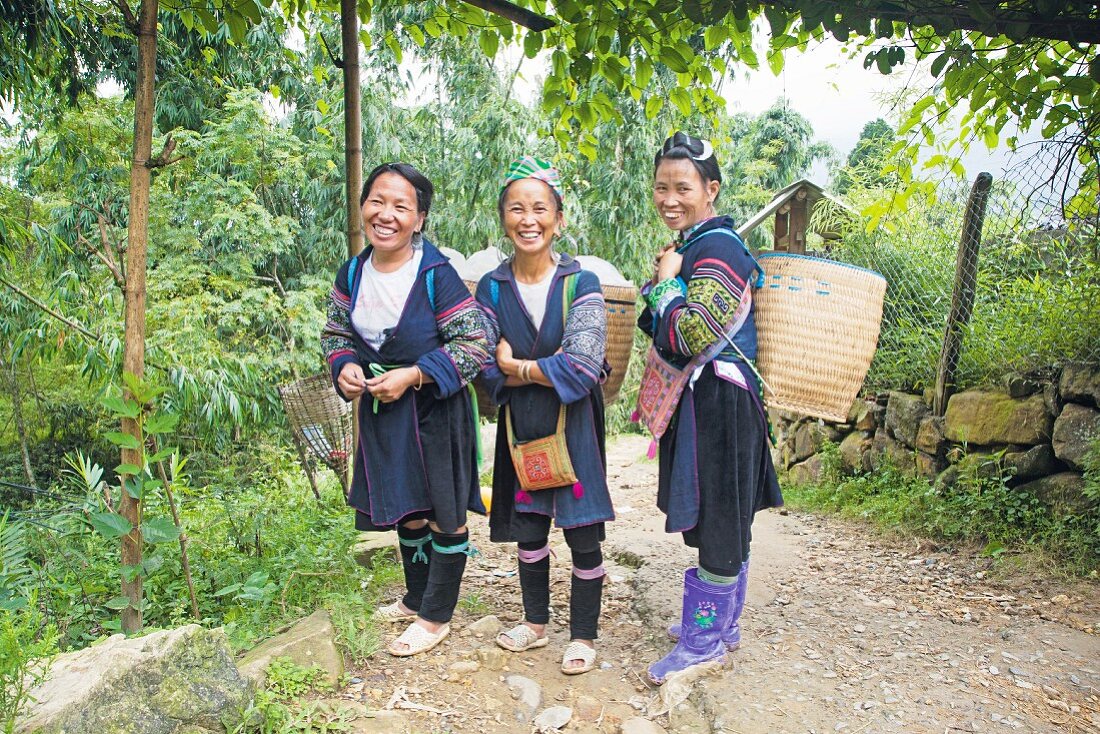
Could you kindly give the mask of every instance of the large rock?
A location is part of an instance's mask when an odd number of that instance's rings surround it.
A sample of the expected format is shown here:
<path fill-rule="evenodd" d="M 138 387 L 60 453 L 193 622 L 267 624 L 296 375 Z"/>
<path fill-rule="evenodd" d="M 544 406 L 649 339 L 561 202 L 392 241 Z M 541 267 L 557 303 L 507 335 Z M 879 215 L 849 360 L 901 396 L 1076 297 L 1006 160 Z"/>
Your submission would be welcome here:
<path fill-rule="evenodd" d="M 899 392 L 892 392 L 886 409 L 885 424 L 887 429 L 893 437 L 910 447 L 915 447 L 917 434 L 922 419 L 928 415 L 929 411 L 922 397 Z"/>
<path fill-rule="evenodd" d="M 1073 403 L 1067 403 L 1054 424 L 1052 443 L 1054 453 L 1060 459 L 1075 468 L 1082 469 L 1086 455 L 1094 444 L 1100 440 L 1100 410 Z"/>
<path fill-rule="evenodd" d="M 913 447 L 932 456 L 943 456 L 946 451 L 946 444 L 944 434 L 944 418 L 930 415 L 922 419 L 919 425 Z"/>
<path fill-rule="evenodd" d="M 328 612 L 319 610 L 308 617 L 301 619 L 284 632 L 265 641 L 244 655 L 237 665 L 242 674 L 255 682 L 257 686 L 262 686 L 266 679 L 266 670 L 274 658 L 288 657 L 297 665 L 305 668 L 318 667 L 324 671 L 326 681 L 335 686 L 344 672 L 343 657 L 335 643 L 335 630 Z"/>
<path fill-rule="evenodd" d="M 361 566 L 368 568 L 372 566 L 376 557 L 385 558 L 395 563 L 399 560 L 398 539 L 396 531 L 388 531 L 386 532 L 372 532 L 362 533 L 355 545 L 352 552 L 357 563 Z"/>
<path fill-rule="evenodd" d="M 881 429 L 875 433 L 871 450 L 868 454 L 869 458 L 869 470 L 877 471 L 887 464 L 891 464 L 903 473 L 912 474 L 916 472 L 915 455 L 914 450 L 889 436 L 886 431 Z"/>
<path fill-rule="evenodd" d="M 1063 368 L 1059 382 L 1059 391 L 1064 401 L 1079 402 L 1100 406 L 1100 365 L 1081 363 L 1069 363 Z"/>
<path fill-rule="evenodd" d="M 864 456 L 871 448 L 873 442 L 871 432 L 853 431 L 842 440 L 838 449 L 842 468 L 849 473 L 855 473 L 864 469 Z"/>
<path fill-rule="evenodd" d="M 921 451 L 914 451 L 913 456 L 914 470 L 916 474 L 930 479 L 934 479 L 946 468 L 947 464 L 946 460 L 939 456 L 931 455 L 925 453 Z"/>
<path fill-rule="evenodd" d="M 1045 476 L 1057 472 L 1061 466 L 1057 459 L 1051 446 L 1047 444 L 1041 444 L 1025 450 L 1007 451 L 1003 457 L 1003 463 L 1006 469 L 1011 469 L 1015 478 L 1021 479 Z"/>
<path fill-rule="evenodd" d="M 821 424 L 814 422 L 807 422 L 798 427 L 793 435 L 793 462 L 800 462 L 817 453 L 827 441 L 836 442 L 840 436 L 839 431 L 831 426 Z"/>
<path fill-rule="evenodd" d="M 876 419 L 874 411 L 875 403 L 861 399 L 857 399 L 853 404 L 847 417 L 847 423 L 857 430 L 862 431 L 873 431 L 877 427 L 876 423 Z"/>
<path fill-rule="evenodd" d="M 820 455 L 814 454 L 804 461 L 790 467 L 787 473 L 788 481 L 794 484 L 813 484 L 819 482 L 823 476 L 824 470 L 823 463 Z"/>
<path fill-rule="evenodd" d="M 1037 497 L 1052 507 L 1056 514 L 1063 516 L 1077 514 L 1090 507 L 1093 503 L 1084 495 L 1085 479 L 1079 474 L 1071 472 L 1064 472 L 1041 478 L 1019 486 L 1017 490 L 1021 492 L 1027 492 Z"/>
<path fill-rule="evenodd" d="M 49 680 L 31 691 L 32 706 L 15 727 L 20 734 L 200 734 L 225 731 L 224 722 L 234 726 L 253 696 L 250 686 L 234 665 L 223 633 L 193 624 L 132 639 L 119 634 L 83 650 L 59 656 L 51 666 Z"/>
<path fill-rule="evenodd" d="M 1023 399 L 1015 399 L 1002 392 L 973 390 L 955 394 L 949 400 L 945 418 L 945 437 L 952 441 L 986 446 L 1004 444 L 1036 445 L 1049 441 L 1053 425 L 1053 418 L 1048 412 L 1042 395 L 1033 395 Z"/>
<path fill-rule="evenodd" d="M 1017 373 L 1012 373 L 1003 377 L 1003 384 L 1006 392 L 1013 398 L 1020 398 L 1028 396 L 1040 391 L 1044 385 L 1037 379 L 1031 376 Z"/>

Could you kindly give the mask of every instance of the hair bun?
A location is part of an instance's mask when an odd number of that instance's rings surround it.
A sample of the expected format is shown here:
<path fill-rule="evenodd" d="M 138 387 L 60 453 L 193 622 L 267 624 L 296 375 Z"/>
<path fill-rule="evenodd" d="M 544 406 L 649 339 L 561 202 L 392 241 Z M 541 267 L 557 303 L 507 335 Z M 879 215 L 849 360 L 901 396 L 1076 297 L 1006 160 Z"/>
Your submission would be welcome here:
<path fill-rule="evenodd" d="M 714 156 L 713 146 L 709 140 L 697 138 L 681 131 L 678 131 L 664 141 L 661 152 L 663 155 L 676 148 L 682 148 L 688 151 L 693 159 L 699 161 L 704 161 Z"/>

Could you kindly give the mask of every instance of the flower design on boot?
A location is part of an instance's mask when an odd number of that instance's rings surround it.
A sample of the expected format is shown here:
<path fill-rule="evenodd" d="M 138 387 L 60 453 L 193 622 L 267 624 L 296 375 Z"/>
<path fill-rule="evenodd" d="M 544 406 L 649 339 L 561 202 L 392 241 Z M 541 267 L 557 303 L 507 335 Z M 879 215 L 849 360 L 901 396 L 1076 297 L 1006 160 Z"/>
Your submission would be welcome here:
<path fill-rule="evenodd" d="M 693 617 L 697 626 L 703 629 L 708 629 L 716 623 L 717 619 L 717 609 L 716 605 L 708 601 L 702 601 L 696 608 L 693 614 Z"/>

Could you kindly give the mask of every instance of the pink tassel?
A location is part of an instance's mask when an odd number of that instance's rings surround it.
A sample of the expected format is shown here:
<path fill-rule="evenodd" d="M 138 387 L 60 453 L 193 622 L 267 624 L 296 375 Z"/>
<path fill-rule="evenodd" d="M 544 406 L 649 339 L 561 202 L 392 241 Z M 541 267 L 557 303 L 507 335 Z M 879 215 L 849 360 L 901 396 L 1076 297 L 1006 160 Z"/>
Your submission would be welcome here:
<path fill-rule="evenodd" d="M 630 422 L 636 423 L 640 421 L 640 412 L 636 409 L 630 414 Z"/>
<path fill-rule="evenodd" d="M 653 460 L 657 455 L 657 449 L 658 445 L 656 439 L 653 439 L 650 444 L 647 451 L 647 458 Z"/>
<path fill-rule="evenodd" d="M 516 503 L 525 504 L 531 504 L 532 500 L 531 496 L 524 490 L 521 489 L 516 493 L 515 498 Z"/>
<path fill-rule="evenodd" d="M 584 488 L 581 482 L 579 481 L 572 486 L 573 494 L 574 498 L 579 499 L 583 498 L 584 492 Z"/>

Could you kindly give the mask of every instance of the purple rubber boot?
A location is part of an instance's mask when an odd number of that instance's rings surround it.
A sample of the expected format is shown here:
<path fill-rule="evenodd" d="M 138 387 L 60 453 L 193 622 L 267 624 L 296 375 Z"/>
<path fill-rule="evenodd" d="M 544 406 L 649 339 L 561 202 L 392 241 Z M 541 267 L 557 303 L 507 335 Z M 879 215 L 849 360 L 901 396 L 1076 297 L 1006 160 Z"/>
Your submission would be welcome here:
<path fill-rule="evenodd" d="M 681 671 L 691 666 L 724 658 L 727 651 L 721 636 L 735 603 L 736 584 L 725 586 L 712 585 L 698 578 L 697 569 L 686 570 L 681 622 L 682 633 L 676 645 L 670 653 L 649 667 L 648 675 L 651 682 L 660 686 L 670 674 Z"/>
<path fill-rule="evenodd" d="M 735 650 L 739 647 L 741 639 L 740 628 L 738 622 L 744 606 L 748 577 L 748 563 L 747 559 L 741 566 L 737 580 L 734 585 L 736 587 L 733 610 L 727 625 L 722 634 L 722 639 L 729 651 Z M 667 635 L 674 641 L 678 641 L 681 633 L 681 624 L 677 623 L 669 626 Z"/>

